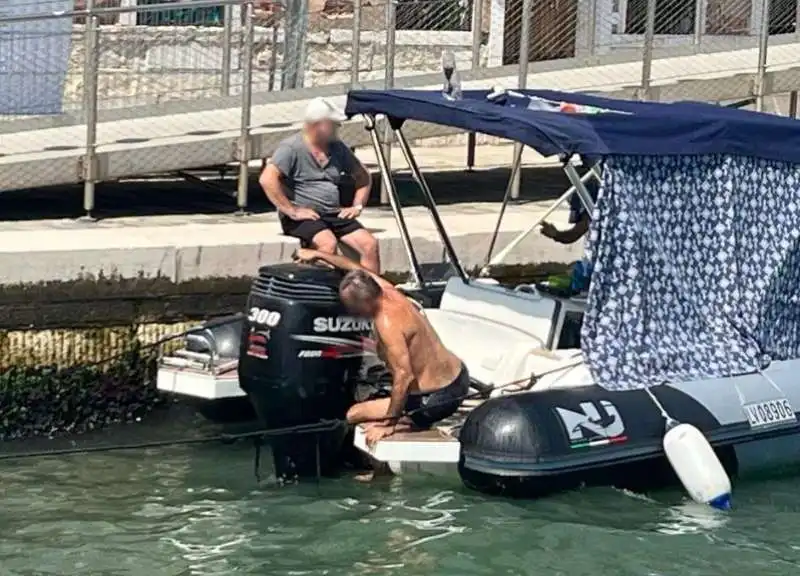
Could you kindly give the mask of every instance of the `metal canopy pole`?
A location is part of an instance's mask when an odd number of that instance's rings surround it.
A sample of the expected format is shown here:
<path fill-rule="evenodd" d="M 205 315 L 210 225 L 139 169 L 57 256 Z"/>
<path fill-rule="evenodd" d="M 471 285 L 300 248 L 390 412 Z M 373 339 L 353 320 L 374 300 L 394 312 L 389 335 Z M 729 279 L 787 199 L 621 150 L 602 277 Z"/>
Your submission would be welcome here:
<path fill-rule="evenodd" d="M 431 191 L 417 164 L 409 145 L 401 129 L 397 129 L 394 131 L 402 152 L 411 171 L 413 177 L 422 191 L 428 205 L 428 207 L 451 263 L 462 280 L 466 283 L 469 279 L 462 266 L 459 260 L 449 237 L 447 234 L 437 208 Z"/>
<path fill-rule="evenodd" d="M 225 5 L 223 8 L 223 38 L 221 72 L 221 92 L 222 96 L 226 96 L 230 95 L 230 85 L 232 66 L 232 47 L 233 9 L 233 5 Z"/>
<path fill-rule="evenodd" d="M 496 242 L 507 205 L 512 195 L 514 182 L 517 178 L 517 174 L 521 163 L 521 157 L 523 149 L 521 146 L 514 149 L 514 156 L 512 164 L 512 171 L 509 178 L 493 235 L 491 239 L 484 267 L 489 264 Z"/>
<path fill-rule="evenodd" d="M 491 247 L 487 258 L 487 262 L 482 269 L 482 273 L 492 266 L 500 264 L 518 245 L 544 221 L 566 200 L 577 190 L 574 186 L 571 186 L 565 193 L 561 195 L 555 203 L 527 229 L 519 234 L 502 250 L 493 258 L 491 256 Z M 600 181 L 600 175 L 598 169 L 599 163 L 581 177 L 582 182 L 588 182 L 592 177 Z M 499 220 L 495 234 L 497 235 L 499 230 Z"/>
<path fill-rule="evenodd" d="M 795 23 L 795 34 L 798 39 L 800 39 L 800 3 L 799 1 L 796 8 Z"/>
<path fill-rule="evenodd" d="M 374 115 L 364 115 L 365 122 L 376 156 L 383 183 L 383 189 L 386 193 L 392 212 L 398 226 L 400 234 L 411 268 L 412 277 L 417 286 L 423 287 L 423 278 L 418 260 L 411 244 L 410 237 L 401 209 L 396 189 L 387 160 L 384 154 L 384 150 L 376 129 L 376 121 Z"/>
<path fill-rule="evenodd" d="M 564 170 L 570 182 L 578 194 L 582 204 L 590 215 L 594 210 L 594 202 L 585 186 L 582 178 L 578 175 L 577 171 L 568 158 L 564 161 Z M 590 171 L 594 172 L 594 168 Z"/>
<path fill-rule="evenodd" d="M 694 43 L 695 47 L 699 47 L 702 42 L 702 38 L 705 31 L 705 26 L 707 6 L 706 5 L 707 0 L 695 0 L 695 8 Z"/>
<path fill-rule="evenodd" d="M 521 30 L 519 60 L 519 70 L 518 89 L 525 89 L 527 85 L 528 67 L 530 56 L 530 38 L 531 32 L 532 0 L 522 0 Z M 517 166 L 512 166 L 512 176 L 516 176 L 512 179 L 512 184 L 511 199 L 519 199 L 521 181 L 521 175 Z M 514 144 L 514 159 L 519 158 L 520 163 L 523 146 L 524 145 L 518 142 Z"/>
<path fill-rule="evenodd" d="M 281 89 L 303 88 L 304 84 L 305 61 L 307 50 L 307 42 L 309 11 L 308 0 L 289 0 L 283 5 L 285 9 L 284 45 Z"/>

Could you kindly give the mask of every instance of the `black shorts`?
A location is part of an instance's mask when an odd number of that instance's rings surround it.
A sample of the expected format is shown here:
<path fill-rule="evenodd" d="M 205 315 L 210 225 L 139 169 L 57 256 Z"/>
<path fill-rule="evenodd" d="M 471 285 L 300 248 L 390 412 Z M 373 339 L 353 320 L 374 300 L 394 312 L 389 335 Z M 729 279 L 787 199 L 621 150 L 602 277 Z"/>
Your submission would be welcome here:
<path fill-rule="evenodd" d="M 469 372 L 463 363 L 460 372 L 452 382 L 443 388 L 430 393 L 409 395 L 406 404 L 406 411 L 414 426 L 420 428 L 429 428 L 434 424 L 454 414 L 457 410 L 469 392 L 470 383 Z"/>
<path fill-rule="evenodd" d="M 297 221 L 281 215 L 280 219 L 283 231 L 286 235 L 298 238 L 300 240 L 303 247 L 310 247 L 312 240 L 316 234 L 325 230 L 330 230 L 337 239 L 363 228 L 363 226 L 355 219 L 346 219 L 338 217 L 336 214 L 321 214 L 319 220 L 301 220 Z"/>

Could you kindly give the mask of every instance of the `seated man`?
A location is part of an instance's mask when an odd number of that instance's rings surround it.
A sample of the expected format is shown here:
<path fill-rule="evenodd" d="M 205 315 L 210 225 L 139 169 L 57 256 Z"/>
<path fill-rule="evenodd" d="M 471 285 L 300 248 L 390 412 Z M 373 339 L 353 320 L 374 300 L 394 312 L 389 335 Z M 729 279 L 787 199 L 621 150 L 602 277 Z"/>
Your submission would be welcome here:
<path fill-rule="evenodd" d="M 338 124 L 346 118 L 344 114 L 323 98 L 316 98 L 309 103 L 305 114 L 303 130 L 280 143 L 262 173 L 259 181 L 268 198 L 277 208 L 284 233 L 300 239 L 303 246 L 310 246 L 322 252 L 334 254 L 339 239 L 359 253 L 362 266 L 378 274 L 380 266 L 377 240 L 356 219 L 361 213 L 370 193 L 371 176 L 347 146 L 336 137 Z M 355 189 L 352 206 L 342 207 L 340 189 L 351 179 Z"/>
<path fill-rule="evenodd" d="M 350 312 L 356 315 L 373 319 L 378 342 L 376 351 L 392 373 L 391 397 L 365 401 L 356 404 L 348 411 L 347 419 L 351 424 L 367 423 L 366 440 L 371 445 L 394 433 L 414 428 L 428 428 L 436 422 L 453 415 L 469 391 L 470 381 L 467 369 L 461 360 L 445 348 L 433 328 L 415 305 L 389 282 L 342 256 L 301 248 L 296 255 L 297 260 L 305 262 L 319 260 L 348 272 L 340 284 L 340 298 Z"/>

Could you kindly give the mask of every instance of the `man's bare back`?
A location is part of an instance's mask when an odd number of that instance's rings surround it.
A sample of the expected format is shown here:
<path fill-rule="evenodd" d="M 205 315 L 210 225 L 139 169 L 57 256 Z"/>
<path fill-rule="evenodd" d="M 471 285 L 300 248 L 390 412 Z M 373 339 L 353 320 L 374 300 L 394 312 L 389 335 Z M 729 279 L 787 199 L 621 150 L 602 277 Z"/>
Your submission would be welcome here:
<path fill-rule="evenodd" d="M 409 394 L 430 393 L 445 387 L 457 377 L 462 367 L 462 361 L 446 349 L 428 321 L 417 307 L 403 294 L 393 287 L 384 287 L 379 311 L 375 318 L 375 326 L 378 339 L 378 354 L 393 372 L 391 355 L 387 354 L 387 340 L 390 347 L 396 340 L 396 335 L 401 334 L 408 352 L 410 366 L 414 379 L 409 389 Z"/>
<path fill-rule="evenodd" d="M 392 374 L 391 397 L 370 400 L 356 404 L 348 411 L 347 420 L 354 424 L 367 424 L 367 441 L 371 444 L 396 432 L 414 427 L 427 428 L 454 413 L 469 391 L 469 375 L 462 361 L 447 350 L 422 312 L 403 294 L 390 283 L 345 257 L 304 249 L 296 252 L 297 260 L 308 262 L 319 260 L 340 269 L 348 271 L 340 286 L 340 297 L 350 312 L 359 316 L 373 318 L 378 338 L 378 353 Z"/>

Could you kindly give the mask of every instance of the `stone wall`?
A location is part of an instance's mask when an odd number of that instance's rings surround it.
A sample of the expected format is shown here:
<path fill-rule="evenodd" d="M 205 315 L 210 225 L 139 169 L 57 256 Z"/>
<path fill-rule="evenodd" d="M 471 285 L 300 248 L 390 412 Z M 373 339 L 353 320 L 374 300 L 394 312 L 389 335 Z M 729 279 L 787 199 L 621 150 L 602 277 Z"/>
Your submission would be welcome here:
<path fill-rule="evenodd" d="M 223 30 L 219 28 L 179 26 L 101 26 L 99 38 L 99 102 L 101 108 L 115 108 L 150 104 L 176 100 L 192 100 L 222 94 Z M 304 62 L 284 62 L 282 56 L 282 30 L 260 27 L 255 30 L 253 88 L 255 92 L 279 90 L 283 67 L 301 66 L 306 87 L 349 82 L 352 64 L 352 31 L 343 28 L 309 32 L 307 39 L 307 54 Z M 463 69 L 470 68 L 471 54 L 471 32 L 401 31 L 396 32 L 395 77 L 440 71 L 442 52 L 448 49 L 455 54 L 458 66 Z M 83 26 L 75 25 L 67 79 L 64 91 L 65 108 L 71 110 L 82 109 L 85 54 Z M 360 80 L 382 79 L 386 68 L 384 31 L 362 31 L 360 38 Z M 230 86 L 234 95 L 240 90 L 242 73 L 239 64 L 239 37 L 234 33 Z"/>

